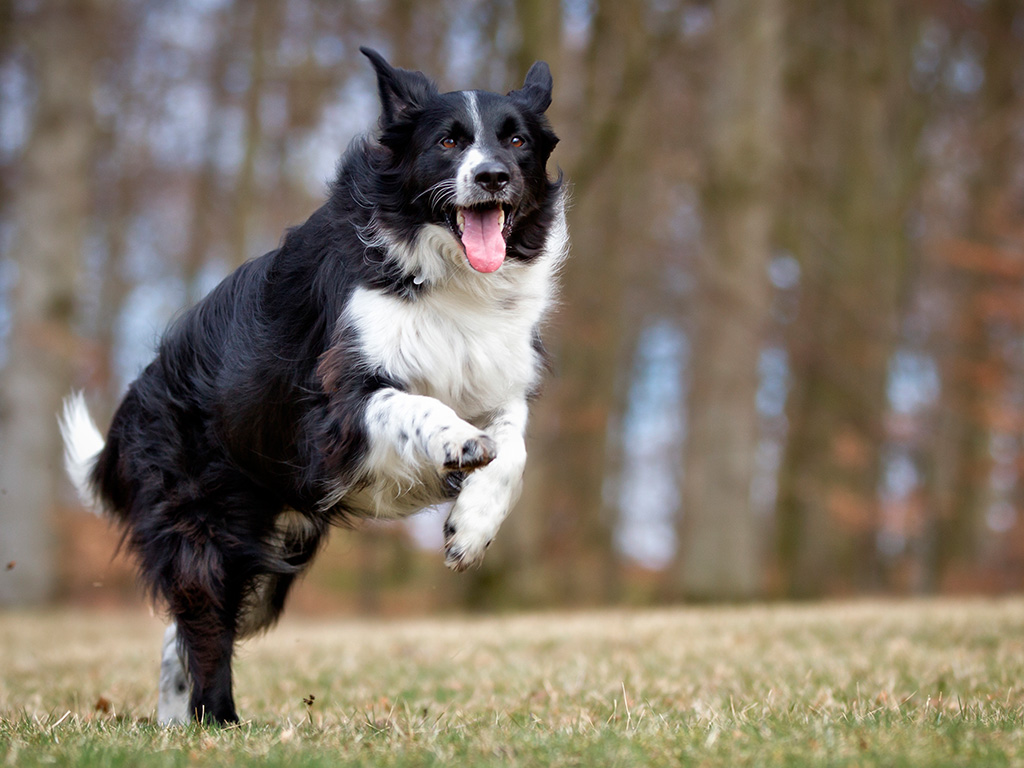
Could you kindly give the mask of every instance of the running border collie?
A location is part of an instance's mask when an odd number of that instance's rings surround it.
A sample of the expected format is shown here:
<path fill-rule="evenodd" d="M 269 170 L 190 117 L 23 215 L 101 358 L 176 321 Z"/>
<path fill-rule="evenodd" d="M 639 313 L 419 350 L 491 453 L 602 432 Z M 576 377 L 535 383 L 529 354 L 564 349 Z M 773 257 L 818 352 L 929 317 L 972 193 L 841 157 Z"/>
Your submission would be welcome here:
<path fill-rule="evenodd" d="M 545 170 L 557 139 L 544 114 L 551 101 L 552 80 L 546 63 L 534 63 L 522 88 L 503 95 L 478 90 L 441 93 L 423 73 L 395 68 L 374 50 L 362 48 L 376 72 L 381 108 L 378 132 L 354 142 L 342 158 L 327 202 L 302 225 L 288 231 L 279 248 L 244 264 L 169 327 L 153 360 L 130 386 L 103 440 L 78 393 L 67 399 L 62 420 L 67 469 L 84 502 L 115 517 L 147 587 L 173 619 L 165 636 L 158 715 L 161 722 L 237 722 L 230 671 L 235 642 L 275 623 L 294 579 L 308 567 L 330 526 L 363 518 L 400 518 L 431 505 L 454 501 L 444 526 L 446 566 L 459 571 L 478 564 L 519 494 L 526 455 L 524 439 L 528 402 L 538 387 L 545 361 L 538 331 L 553 301 L 555 274 L 567 250 L 564 185 Z"/>

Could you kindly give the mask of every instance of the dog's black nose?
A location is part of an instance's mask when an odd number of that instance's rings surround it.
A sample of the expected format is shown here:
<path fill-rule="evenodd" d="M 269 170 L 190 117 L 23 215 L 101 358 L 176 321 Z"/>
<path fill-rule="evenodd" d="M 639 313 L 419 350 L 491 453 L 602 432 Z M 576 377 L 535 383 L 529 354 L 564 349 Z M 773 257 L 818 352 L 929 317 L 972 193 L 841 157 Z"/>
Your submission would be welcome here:
<path fill-rule="evenodd" d="M 486 162 L 477 167 L 474 176 L 474 182 L 489 193 L 496 193 L 502 190 L 510 181 L 510 174 L 508 168 L 503 164 L 499 162 Z"/>

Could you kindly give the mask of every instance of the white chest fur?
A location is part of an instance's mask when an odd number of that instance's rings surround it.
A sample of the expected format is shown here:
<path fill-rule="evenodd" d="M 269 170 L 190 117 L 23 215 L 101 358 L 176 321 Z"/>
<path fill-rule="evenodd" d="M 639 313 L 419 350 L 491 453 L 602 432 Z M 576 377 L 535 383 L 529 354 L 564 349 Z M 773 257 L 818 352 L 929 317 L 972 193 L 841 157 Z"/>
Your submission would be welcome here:
<path fill-rule="evenodd" d="M 456 286 L 437 285 L 412 301 L 367 288 L 357 288 L 350 301 L 346 319 L 356 328 L 364 355 L 373 366 L 403 384 L 410 393 L 434 397 L 449 406 L 465 419 L 473 419 L 524 396 L 538 381 L 540 363 L 532 339 L 548 302 L 548 290 L 531 275 L 522 274 L 517 279 L 499 278 L 502 290 L 468 291 Z"/>

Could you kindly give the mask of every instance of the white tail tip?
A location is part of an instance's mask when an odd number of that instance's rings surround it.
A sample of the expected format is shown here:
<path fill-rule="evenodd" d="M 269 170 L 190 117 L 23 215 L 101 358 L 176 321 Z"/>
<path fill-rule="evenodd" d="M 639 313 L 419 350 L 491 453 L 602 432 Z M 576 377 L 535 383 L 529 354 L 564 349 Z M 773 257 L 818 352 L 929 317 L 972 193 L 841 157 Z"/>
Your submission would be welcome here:
<path fill-rule="evenodd" d="M 95 511 L 99 512 L 95 496 L 89 480 L 90 473 L 105 443 L 104 439 L 89 413 L 83 393 L 78 391 L 65 398 L 62 413 L 59 419 L 60 429 L 64 444 L 64 462 L 66 471 L 82 503 Z"/>

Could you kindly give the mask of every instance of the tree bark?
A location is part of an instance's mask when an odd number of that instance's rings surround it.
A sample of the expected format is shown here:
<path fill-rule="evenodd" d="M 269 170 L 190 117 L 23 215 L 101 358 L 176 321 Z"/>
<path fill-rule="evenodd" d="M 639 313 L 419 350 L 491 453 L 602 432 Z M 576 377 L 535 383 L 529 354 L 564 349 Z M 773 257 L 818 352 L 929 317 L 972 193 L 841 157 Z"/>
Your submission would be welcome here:
<path fill-rule="evenodd" d="M 917 171 L 914 153 L 920 126 L 901 92 L 912 40 L 892 4 L 864 4 L 849 0 L 825 5 L 808 3 L 793 9 L 813 23 L 814 37 L 793 42 L 801 57 L 795 94 L 807 134 L 795 159 L 798 187 L 793 191 L 795 230 L 793 248 L 802 265 L 800 314 L 794 324 L 790 355 L 793 384 L 789 408 L 789 437 L 780 477 L 777 540 L 782 592 L 789 597 L 812 597 L 841 590 L 878 588 L 880 580 L 876 543 L 880 522 L 878 488 L 885 435 L 884 421 L 889 362 L 898 342 L 898 323 L 910 265 L 905 220 Z"/>
<path fill-rule="evenodd" d="M 938 267 L 948 301 L 950 324 L 938 338 L 942 385 L 935 421 L 936 438 L 926 459 L 927 509 L 921 565 L 916 586 L 922 592 L 936 592 L 957 565 L 968 565 L 975 555 L 989 492 L 992 457 L 990 451 L 991 428 L 984 418 L 1010 377 L 1009 365 L 980 310 L 978 298 L 993 286 L 986 276 L 940 263 Z M 971 137 L 979 163 L 968 183 L 970 205 L 962 226 L 968 241 L 998 248 L 1001 244 L 997 225 L 993 225 L 1012 179 L 1017 142 L 1014 109 L 1019 103 L 1016 82 L 1024 58 L 1014 30 L 1020 7 L 1015 0 L 994 0 L 980 9 L 985 44 L 984 75 Z"/>
<path fill-rule="evenodd" d="M 281 10 L 279 4 L 266 0 L 256 0 L 252 5 L 249 76 L 250 80 L 244 103 L 245 126 L 244 151 L 235 186 L 232 219 L 231 248 L 233 263 L 236 267 L 257 254 L 250 252 L 251 223 L 254 219 L 259 200 L 255 175 L 257 162 L 264 138 L 263 121 L 261 112 L 268 76 L 268 64 L 272 63 L 277 37 L 276 29 L 280 26 L 278 15 Z"/>
<path fill-rule="evenodd" d="M 757 393 L 759 356 L 767 321 L 770 294 L 767 279 L 774 215 L 774 188 L 778 163 L 780 98 L 781 16 L 779 0 L 769 0 L 753 6 L 729 0 L 717 4 L 715 78 L 707 120 L 709 165 L 703 189 L 705 248 L 699 270 L 701 297 L 692 344 L 689 426 L 684 453 L 682 513 L 679 525 L 679 549 L 673 575 L 673 592 L 694 599 L 750 599 L 762 590 L 760 536 L 750 497 L 758 435 Z"/>
<path fill-rule="evenodd" d="M 71 384 L 74 343 L 70 327 L 75 307 L 76 275 L 89 212 L 89 173 L 94 134 L 92 103 L 92 66 L 97 50 L 94 3 L 89 0 L 66 0 L 47 3 L 17 21 L 31 59 L 38 95 L 31 136 L 24 151 L 18 192 L 11 208 L 16 231 L 12 253 L 18 275 L 11 300 L 13 318 L 8 358 L 3 372 L 2 439 L 0 443 L 0 604 L 38 604 L 52 597 L 55 585 L 54 536 L 51 524 L 62 480 L 56 413 Z"/>

